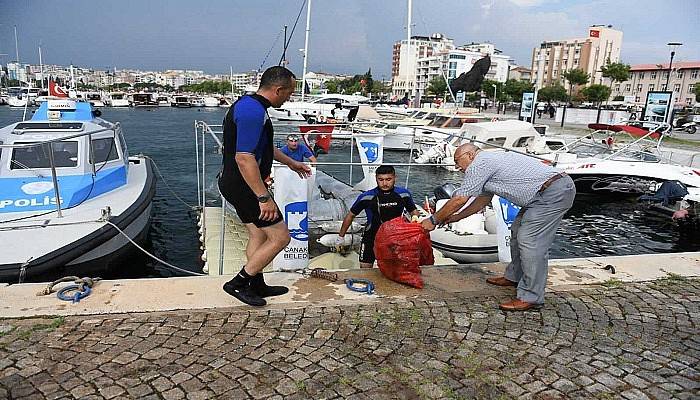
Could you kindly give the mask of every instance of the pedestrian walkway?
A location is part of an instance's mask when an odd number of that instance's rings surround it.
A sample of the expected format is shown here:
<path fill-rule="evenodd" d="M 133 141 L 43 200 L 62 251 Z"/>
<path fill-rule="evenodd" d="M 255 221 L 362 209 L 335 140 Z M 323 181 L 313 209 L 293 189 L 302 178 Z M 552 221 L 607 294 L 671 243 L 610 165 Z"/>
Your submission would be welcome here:
<path fill-rule="evenodd" d="M 393 399 L 624 398 L 629 399 L 696 398 L 700 390 L 700 279 L 670 275 L 657 281 L 633 283 L 611 279 L 597 286 L 580 286 L 574 290 L 548 292 L 545 308 L 522 313 L 503 313 L 496 306 L 513 295 L 514 289 L 484 286 L 440 291 L 429 290 L 367 303 L 319 304 L 295 307 L 293 303 L 270 309 L 234 308 L 0 320 L 0 398 L 23 399 L 41 398 L 238 399 Z M 474 270 L 475 277 L 483 278 L 483 272 Z"/>

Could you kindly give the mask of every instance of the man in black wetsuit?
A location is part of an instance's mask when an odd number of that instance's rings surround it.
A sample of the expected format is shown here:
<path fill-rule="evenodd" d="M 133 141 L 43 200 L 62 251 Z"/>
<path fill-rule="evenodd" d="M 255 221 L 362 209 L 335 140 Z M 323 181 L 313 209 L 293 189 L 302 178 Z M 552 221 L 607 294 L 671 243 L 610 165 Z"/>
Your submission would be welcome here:
<path fill-rule="evenodd" d="M 224 135 L 223 168 L 218 184 L 223 197 L 235 208 L 238 215 L 247 228 L 249 239 L 246 249 L 247 263 L 234 278 L 225 284 L 223 288 L 228 294 L 249 305 L 262 306 L 266 304 L 264 297 L 280 295 L 288 291 L 287 287 L 266 285 L 261 271 L 290 241 L 290 236 L 281 213 L 263 181 L 270 174 L 273 158 L 306 178 L 311 169 L 303 163 L 291 159 L 274 146 L 272 124 L 266 111 L 269 106 L 280 107 L 294 93 L 296 81 L 293 73 L 282 67 L 271 67 L 264 72 L 257 93 L 241 97 L 231 107 L 225 116 L 223 125 Z"/>
<path fill-rule="evenodd" d="M 387 165 L 382 165 L 376 169 L 376 177 L 377 187 L 361 194 L 356 200 L 344 219 L 338 235 L 338 245 L 342 245 L 344 241 L 344 236 L 354 219 L 361 211 L 365 210 L 367 218 L 360 249 L 360 268 L 372 268 L 375 260 L 373 248 L 375 236 L 381 224 L 399 216 L 403 214 L 404 210 L 412 215 L 417 217 L 419 213 L 409 191 L 402 187 L 395 186 L 396 177 L 394 167 Z"/>

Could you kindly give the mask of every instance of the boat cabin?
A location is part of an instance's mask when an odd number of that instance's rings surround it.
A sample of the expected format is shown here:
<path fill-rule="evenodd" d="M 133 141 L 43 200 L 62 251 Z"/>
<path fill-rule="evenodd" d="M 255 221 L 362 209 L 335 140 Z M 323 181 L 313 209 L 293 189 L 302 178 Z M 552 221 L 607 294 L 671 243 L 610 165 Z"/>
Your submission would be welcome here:
<path fill-rule="evenodd" d="M 69 100 L 50 100 L 43 103 L 30 120 L 15 123 L 0 129 L 0 209 L 0 213 L 45 210 L 54 209 L 56 204 L 53 178 L 54 170 L 59 189 L 62 207 L 70 207 L 126 184 L 129 162 L 127 149 L 120 125 L 111 123 L 99 118 L 99 111 L 94 111 L 89 103 Z"/>

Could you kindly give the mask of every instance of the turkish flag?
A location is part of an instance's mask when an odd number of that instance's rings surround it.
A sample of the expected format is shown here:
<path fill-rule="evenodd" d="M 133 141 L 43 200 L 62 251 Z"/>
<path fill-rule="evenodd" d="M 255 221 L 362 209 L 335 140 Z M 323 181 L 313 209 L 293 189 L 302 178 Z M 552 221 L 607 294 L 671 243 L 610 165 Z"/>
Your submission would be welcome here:
<path fill-rule="evenodd" d="M 65 90 L 58 86 L 54 81 L 50 80 L 49 81 L 49 94 L 52 96 L 65 98 L 69 97 Z"/>
<path fill-rule="evenodd" d="M 590 30 L 589 33 L 590 33 L 590 37 L 594 37 L 598 38 L 600 33 L 598 30 Z"/>
<path fill-rule="evenodd" d="M 328 154 L 330 150 L 331 142 L 331 134 L 321 134 L 323 135 L 318 135 L 315 142 L 314 151 L 315 155 L 322 154 Z"/>

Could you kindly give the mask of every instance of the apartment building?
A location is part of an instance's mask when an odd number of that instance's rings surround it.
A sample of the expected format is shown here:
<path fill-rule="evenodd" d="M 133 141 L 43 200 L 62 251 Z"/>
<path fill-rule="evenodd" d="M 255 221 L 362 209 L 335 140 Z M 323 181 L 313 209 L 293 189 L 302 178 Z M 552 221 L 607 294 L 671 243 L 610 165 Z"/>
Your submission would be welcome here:
<path fill-rule="evenodd" d="M 418 59 L 416 77 L 417 75 L 416 90 L 424 95 L 431 80 L 438 76 L 443 76 L 443 72 L 445 73 L 449 82 L 465 72 L 469 71 L 477 61 L 487 55 L 491 57 L 491 67 L 484 78 L 504 83 L 508 78 L 510 57 L 505 55 L 492 44 L 488 43 L 472 43 L 454 49 L 441 51 L 431 56 Z"/>
<path fill-rule="evenodd" d="M 542 42 L 539 47 L 533 49 L 532 62 L 532 79 L 539 88 L 557 83 L 567 86 L 568 84 L 561 74 L 572 69 L 580 69 L 590 75 L 590 83 L 603 84 L 601 68 L 609 60 L 613 63 L 619 62 L 623 36 L 622 31 L 612 29 L 611 25 L 594 25 L 589 27 L 587 37 L 580 38 Z M 537 82 L 539 76 L 541 76 L 541 82 Z"/>
<path fill-rule="evenodd" d="M 611 97 L 622 96 L 634 96 L 637 103 L 645 103 L 648 91 L 663 91 L 670 90 L 674 92 L 676 105 L 692 105 L 696 103 L 694 89 L 700 82 L 700 61 L 682 62 L 677 62 L 672 65 L 673 70 L 669 72 L 669 64 L 667 60 L 665 63 L 633 65 L 630 69 L 630 77 L 626 82 L 613 84 Z M 668 87 L 665 86 L 668 79 Z"/>
<path fill-rule="evenodd" d="M 453 40 L 440 33 L 436 33 L 428 37 L 426 36 L 411 36 L 411 41 L 403 40 L 395 43 L 393 47 L 392 58 L 392 94 L 396 96 L 402 96 L 406 93 L 413 95 L 416 89 L 416 72 L 419 59 L 432 56 L 434 54 L 455 48 Z"/>

